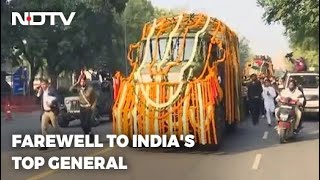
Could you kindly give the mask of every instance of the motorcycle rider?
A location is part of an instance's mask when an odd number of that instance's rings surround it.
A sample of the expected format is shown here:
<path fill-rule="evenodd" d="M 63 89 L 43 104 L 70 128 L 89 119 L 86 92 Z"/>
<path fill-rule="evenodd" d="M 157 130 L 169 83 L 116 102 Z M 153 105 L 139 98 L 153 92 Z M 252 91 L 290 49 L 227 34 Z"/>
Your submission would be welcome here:
<path fill-rule="evenodd" d="M 304 100 L 302 92 L 298 89 L 296 82 L 297 81 L 291 80 L 289 82 L 288 88 L 284 89 L 276 99 L 277 102 L 279 102 L 281 98 L 290 98 L 293 100 L 297 100 L 297 105 L 295 108 L 296 120 L 294 132 L 295 134 L 299 132 L 299 126 L 302 114 L 301 108 L 303 105 Z M 279 106 L 275 111 L 276 117 L 279 118 L 278 116 Z"/>

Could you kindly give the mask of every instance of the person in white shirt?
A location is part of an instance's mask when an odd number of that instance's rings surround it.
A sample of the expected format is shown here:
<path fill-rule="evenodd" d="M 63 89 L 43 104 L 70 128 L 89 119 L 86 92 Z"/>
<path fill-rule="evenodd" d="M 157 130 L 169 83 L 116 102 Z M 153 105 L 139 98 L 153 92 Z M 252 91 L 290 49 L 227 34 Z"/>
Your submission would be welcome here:
<path fill-rule="evenodd" d="M 49 83 L 48 80 L 42 80 L 41 82 L 41 86 L 37 94 L 37 97 L 41 99 L 41 104 L 43 112 L 41 116 L 41 127 L 42 135 L 46 135 L 50 124 L 51 124 L 53 128 L 55 128 L 60 135 L 61 133 L 57 120 L 56 116 L 57 112 L 56 111 L 58 107 L 56 107 L 57 98 L 54 89 L 49 87 Z M 44 147 L 43 147 L 39 149 L 41 150 L 45 150 L 48 148 Z"/>
<path fill-rule="evenodd" d="M 297 117 L 295 127 L 294 133 L 298 133 L 298 129 L 302 114 L 302 112 L 300 109 L 300 107 L 302 107 L 304 100 L 303 94 L 302 93 L 298 88 L 295 80 L 290 80 L 288 86 L 288 88 L 284 89 L 276 99 L 276 100 L 278 103 L 281 97 L 286 98 L 290 98 L 297 101 L 297 106 L 295 107 L 296 119 Z M 276 116 L 278 116 L 277 111 L 278 113 L 279 108 L 276 108 L 275 112 L 276 114 Z"/>
<path fill-rule="evenodd" d="M 274 117 L 272 115 L 275 111 L 275 103 L 274 98 L 276 97 L 276 93 L 275 89 L 271 86 L 271 83 L 269 79 L 266 79 L 264 84 L 263 89 L 262 95 L 264 102 L 264 106 L 266 111 L 266 115 L 267 121 L 269 126 L 272 126 L 272 119 L 270 118 Z"/>

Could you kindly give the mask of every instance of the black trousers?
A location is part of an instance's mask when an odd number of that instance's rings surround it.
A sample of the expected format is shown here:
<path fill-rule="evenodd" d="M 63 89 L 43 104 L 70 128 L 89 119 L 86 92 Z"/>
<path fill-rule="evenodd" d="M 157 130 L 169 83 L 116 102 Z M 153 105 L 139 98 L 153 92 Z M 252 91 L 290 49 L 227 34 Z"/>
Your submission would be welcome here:
<path fill-rule="evenodd" d="M 244 113 L 244 116 L 247 117 L 249 116 L 249 110 L 250 112 L 249 105 L 248 101 L 246 97 L 243 97 L 242 100 L 243 105 L 242 103 L 242 105 Z"/>
<path fill-rule="evenodd" d="M 252 121 L 254 125 L 258 124 L 259 120 L 260 113 L 261 107 L 261 99 L 257 98 L 255 99 L 250 99 L 249 102 L 250 110 L 252 117 Z"/>
<path fill-rule="evenodd" d="M 264 104 L 264 100 L 259 101 L 261 102 L 260 105 L 261 108 L 260 111 L 263 116 L 264 114 L 265 116 L 266 112 Z"/>
<path fill-rule="evenodd" d="M 88 108 L 80 107 L 80 116 L 81 126 L 85 134 L 89 134 L 91 132 L 92 124 L 92 113 L 93 113 L 91 108 Z"/>

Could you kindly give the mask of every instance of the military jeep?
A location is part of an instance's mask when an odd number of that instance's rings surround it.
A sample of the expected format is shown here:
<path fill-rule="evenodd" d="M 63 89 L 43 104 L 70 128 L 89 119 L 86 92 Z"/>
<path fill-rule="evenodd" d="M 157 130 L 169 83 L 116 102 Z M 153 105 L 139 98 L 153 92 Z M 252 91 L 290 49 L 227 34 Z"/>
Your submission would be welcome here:
<path fill-rule="evenodd" d="M 110 120 L 112 118 L 112 114 L 113 96 L 112 83 L 108 80 L 100 82 L 101 81 L 96 80 L 94 81 L 89 81 L 88 84 L 92 86 L 95 89 L 97 97 L 97 105 L 92 117 L 92 120 L 93 126 L 97 126 L 102 118 L 107 118 L 108 115 Z M 74 120 L 79 119 L 80 119 L 80 107 L 79 98 L 78 94 L 74 92 L 74 95 L 72 96 L 65 97 L 63 103 L 60 107 L 60 111 L 58 117 L 58 123 L 60 127 L 68 127 L 69 123 Z"/>

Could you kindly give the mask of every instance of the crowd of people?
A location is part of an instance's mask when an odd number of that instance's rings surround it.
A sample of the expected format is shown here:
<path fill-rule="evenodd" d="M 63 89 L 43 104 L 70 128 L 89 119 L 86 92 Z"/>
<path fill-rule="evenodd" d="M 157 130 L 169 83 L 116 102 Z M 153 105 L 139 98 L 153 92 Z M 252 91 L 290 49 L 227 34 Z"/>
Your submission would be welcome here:
<path fill-rule="evenodd" d="M 296 123 L 295 132 L 298 132 L 301 127 L 301 123 L 300 121 L 302 112 L 301 107 L 303 107 L 305 101 L 302 90 L 298 87 L 296 81 L 292 79 L 289 81 L 288 88 L 286 88 L 280 92 L 278 87 L 282 80 L 275 77 L 266 77 L 262 75 L 251 74 L 249 82 L 245 83 L 243 91 L 243 95 L 245 104 L 244 107 L 250 107 L 245 111 L 247 115 L 251 115 L 253 124 L 258 125 L 260 118 L 266 117 L 267 122 L 270 127 L 275 124 L 275 118 L 277 115 L 277 104 L 282 96 L 298 100 L 297 108 L 295 110 L 297 119 Z M 79 94 L 80 108 L 80 116 L 81 124 L 84 134 L 89 134 L 91 142 L 94 139 L 91 130 L 90 120 L 92 119 L 92 114 L 97 102 L 97 98 L 91 86 L 86 83 L 86 76 L 82 71 L 76 83 L 70 87 L 70 91 L 75 91 Z M 40 100 L 42 109 L 41 120 L 41 129 L 43 135 L 47 134 L 47 130 L 50 125 L 60 133 L 61 133 L 57 120 L 57 113 L 60 111 L 57 103 L 57 94 L 55 89 L 49 84 L 48 80 L 42 80 L 37 96 Z M 47 149 L 45 146 L 41 150 Z"/>
<path fill-rule="evenodd" d="M 289 80 L 288 87 L 280 92 L 279 86 L 283 80 L 272 76 L 266 78 L 263 74 L 259 76 L 253 73 L 250 77 L 250 81 L 245 84 L 245 91 L 244 95 L 245 107 L 250 107 L 246 110 L 246 115 L 251 115 L 252 121 L 254 125 L 258 124 L 260 119 L 266 118 L 267 122 L 270 127 L 275 124 L 275 118 L 277 115 L 277 104 L 280 100 L 281 97 L 289 97 L 293 99 L 297 99 L 298 101 L 297 107 L 295 110 L 297 118 L 297 123 L 295 128 L 295 132 L 298 132 L 301 127 L 301 121 L 300 123 L 302 112 L 302 108 L 305 103 L 303 92 L 299 86 L 298 86 L 296 81 L 292 79 Z"/>

